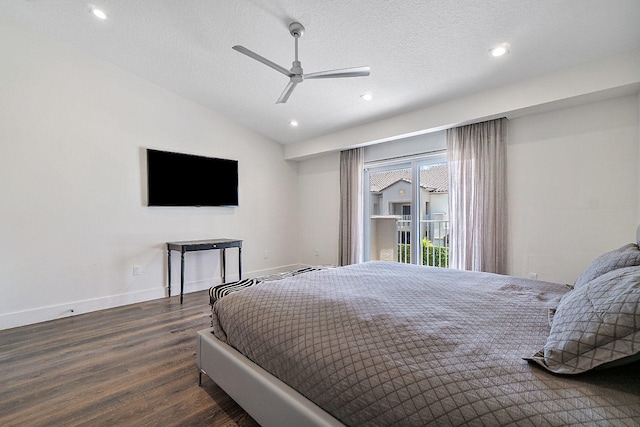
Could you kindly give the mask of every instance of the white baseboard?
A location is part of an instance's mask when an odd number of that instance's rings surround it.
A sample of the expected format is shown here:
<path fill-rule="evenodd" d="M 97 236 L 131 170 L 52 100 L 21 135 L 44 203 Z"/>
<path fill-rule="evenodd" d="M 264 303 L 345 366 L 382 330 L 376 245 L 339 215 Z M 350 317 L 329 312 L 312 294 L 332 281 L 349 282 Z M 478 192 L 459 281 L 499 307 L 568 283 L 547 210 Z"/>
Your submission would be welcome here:
<path fill-rule="evenodd" d="M 167 291 L 166 286 L 156 288 L 98 298 L 78 301 L 8 313 L 0 315 L 0 330 L 8 329 L 47 321 L 69 317 L 85 313 L 132 304 L 166 297 Z M 184 293 L 200 291 L 222 283 L 221 277 L 213 278 L 185 283 Z M 304 264 L 292 264 L 284 266 L 245 273 L 243 277 L 255 277 L 280 273 L 306 267 Z M 171 296 L 180 295 L 180 281 L 172 283 Z M 239 279 L 237 274 L 231 274 L 226 277 L 227 282 L 235 281 Z M 208 305 L 208 298 L 204 302 Z"/>
<path fill-rule="evenodd" d="M 165 287 L 156 289 L 151 289 L 87 300 L 73 301 L 66 303 L 9 313 L 0 315 L 0 330 L 68 317 L 90 312 L 161 298 L 166 295 Z"/>

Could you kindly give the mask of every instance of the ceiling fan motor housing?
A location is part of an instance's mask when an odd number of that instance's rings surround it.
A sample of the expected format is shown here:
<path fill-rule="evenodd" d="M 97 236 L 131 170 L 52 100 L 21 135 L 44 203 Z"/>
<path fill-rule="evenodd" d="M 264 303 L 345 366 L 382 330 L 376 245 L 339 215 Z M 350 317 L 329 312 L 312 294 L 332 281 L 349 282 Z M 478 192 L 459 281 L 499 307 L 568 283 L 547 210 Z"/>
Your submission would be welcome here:
<path fill-rule="evenodd" d="M 301 66 L 301 62 L 299 61 L 293 61 L 291 71 L 294 75 L 290 77 L 291 81 L 296 82 L 294 83 L 299 83 L 303 81 L 303 70 Z"/>

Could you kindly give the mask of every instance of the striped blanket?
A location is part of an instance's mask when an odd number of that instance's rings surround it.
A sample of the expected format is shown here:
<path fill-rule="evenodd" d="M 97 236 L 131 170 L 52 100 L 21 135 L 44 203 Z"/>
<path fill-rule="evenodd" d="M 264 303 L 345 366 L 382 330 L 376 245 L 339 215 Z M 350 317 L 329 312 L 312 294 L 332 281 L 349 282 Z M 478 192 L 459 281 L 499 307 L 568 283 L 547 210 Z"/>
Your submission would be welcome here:
<path fill-rule="evenodd" d="M 288 277 L 290 277 L 309 272 L 323 270 L 329 268 L 333 268 L 333 266 L 318 266 L 314 267 L 306 267 L 291 271 L 255 278 L 246 279 L 238 281 L 226 283 L 209 288 L 210 305 L 212 306 L 218 300 L 232 293 L 252 286 L 256 284 L 268 281 L 279 280 Z"/>

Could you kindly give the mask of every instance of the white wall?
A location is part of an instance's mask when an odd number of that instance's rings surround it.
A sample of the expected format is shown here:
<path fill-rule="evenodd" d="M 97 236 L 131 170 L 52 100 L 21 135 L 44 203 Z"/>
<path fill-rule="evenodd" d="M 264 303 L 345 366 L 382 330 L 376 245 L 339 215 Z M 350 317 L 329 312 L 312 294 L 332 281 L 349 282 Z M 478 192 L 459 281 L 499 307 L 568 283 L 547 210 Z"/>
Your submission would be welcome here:
<path fill-rule="evenodd" d="M 339 195 L 340 190 L 339 175 L 339 152 L 334 152 L 299 163 L 299 220 L 300 227 L 298 237 L 300 242 L 299 253 L 301 263 L 311 265 L 338 265 Z"/>
<path fill-rule="evenodd" d="M 448 211 L 449 213 L 448 200 L 448 193 L 444 194 L 440 193 L 432 193 L 430 199 L 431 209 L 432 213 L 445 213 L 445 220 L 449 220 Z"/>
<path fill-rule="evenodd" d="M 635 229 L 638 221 L 638 95 L 620 98 L 509 120 L 508 172 L 510 229 L 510 273 L 525 276 L 530 272 L 537 273 L 539 279 L 567 283 L 572 283 L 593 258 L 604 252 L 634 241 Z"/>
<path fill-rule="evenodd" d="M 83 52 L 63 44 L 17 24 L 0 14 L 0 219 L 0 329 L 65 316 L 86 311 L 164 296 L 167 281 L 165 241 L 224 237 L 244 239 L 243 267 L 248 276 L 276 270 L 298 262 L 298 204 L 297 163 L 283 161 L 283 147 L 230 121 Z M 239 208 L 151 208 L 144 206 L 145 176 L 144 149 L 148 147 L 239 160 Z M 219 281 L 219 256 L 214 252 L 187 254 L 187 290 L 204 289 Z M 228 272 L 237 273 L 236 251 L 228 251 Z M 174 252 L 174 295 L 179 286 L 179 256 Z M 142 266 L 142 275 L 132 276 L 133 265 Z"/>
<path fill-rule="evenodd" d="M 537 273 L 539 279 L 567 283 L 571 283 L 596 255 L 632 241 L 639 218 L 640 190 L 638 186 L 640 147 L 638 94 L 566 108 L 546 113 L 526 115 L 509 121 L 508 174 L 510 228 L 509 249 L 509 274 L 527 277 L 530 272 Z M 325 212 L 339 212 L 339 193 L 331 193 L 324 183 L 339 181 L 339 162 L 335 153 L 311 160 L 299 162 L 301 171 L 319 162 L 323 163 L 323 174 L 305 176 L 305 187 L 309 190 L 320 188 L 326 189 L 313 202 Z M 326 235 L 333 245 L 334 225 L 313 222 L 314 245 L 320 245 Z M 309 252 L 306 241 L 301 239 L 301 253 Z"/>

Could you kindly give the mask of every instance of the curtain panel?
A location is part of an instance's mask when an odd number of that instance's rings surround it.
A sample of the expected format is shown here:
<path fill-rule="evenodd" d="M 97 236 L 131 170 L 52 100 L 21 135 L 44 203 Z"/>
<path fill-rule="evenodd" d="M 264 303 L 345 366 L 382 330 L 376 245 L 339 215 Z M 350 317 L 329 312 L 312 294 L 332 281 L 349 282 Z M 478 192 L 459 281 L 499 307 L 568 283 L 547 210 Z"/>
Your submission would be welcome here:
<path fill-rule="evenodd" d="M 451 228 L 450 233 L 450 267 L 458 269 L 506 274 L 507 264 L 507 202 L 506 151 L 507 119 L 503 118 L 447 130 L 446 136 L 449 167 L 449 212 Z"/>
<path fill-rule="evenodd" d="M 364 148 L 357 148 L 340 152 L 340 216 L 339 239 L 339 265 L 345 265 L 354 264 L 362 262 L 363 256 L 363 184 Z"/>

